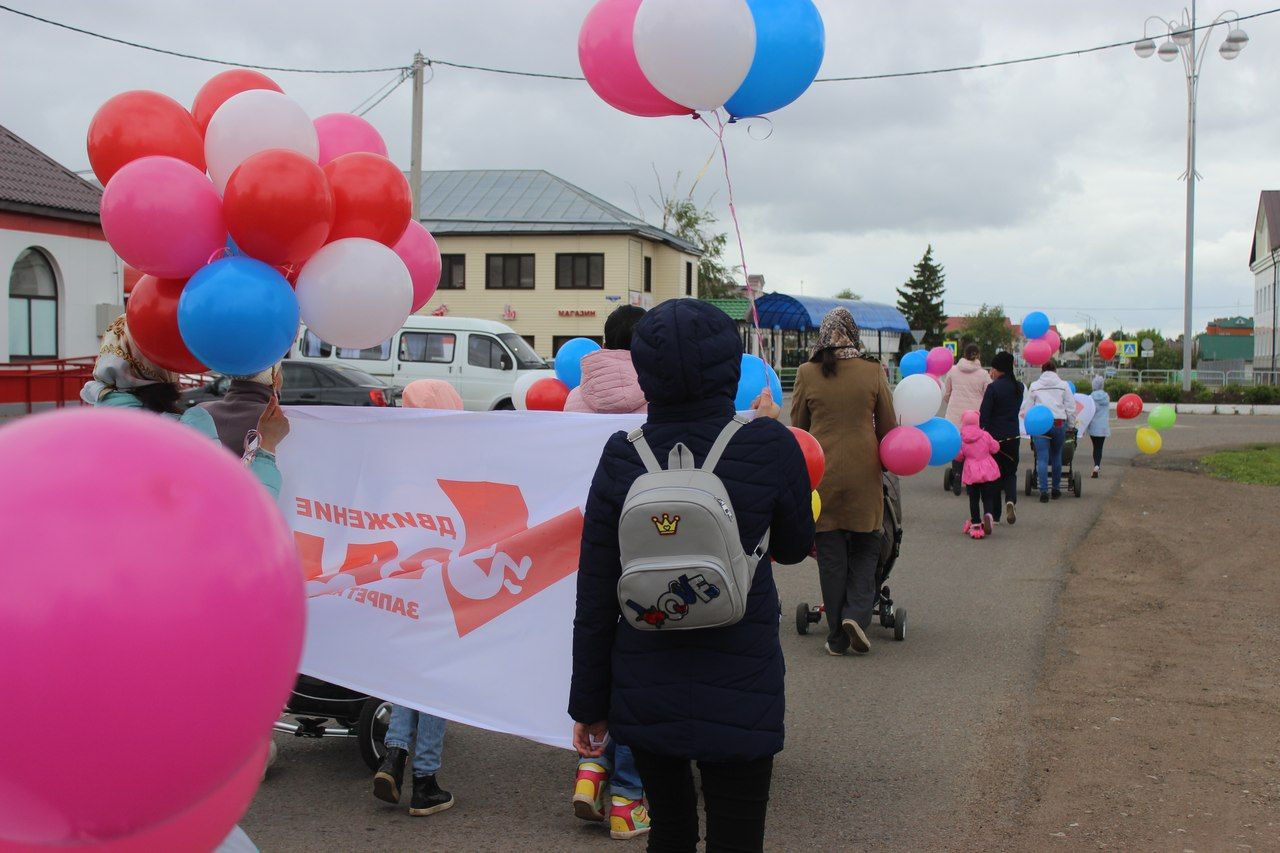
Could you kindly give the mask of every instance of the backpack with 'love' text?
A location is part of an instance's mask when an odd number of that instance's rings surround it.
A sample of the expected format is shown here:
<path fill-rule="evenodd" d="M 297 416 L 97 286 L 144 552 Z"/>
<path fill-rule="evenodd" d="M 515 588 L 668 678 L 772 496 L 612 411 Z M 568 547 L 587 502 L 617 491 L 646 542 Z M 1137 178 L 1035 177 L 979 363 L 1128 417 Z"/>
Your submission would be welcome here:
<path fill-rule="evenodd" d="M 768 547 L 769 531 L 750 555 L 743 550 L 735 514 L 727 490 L 714 471 L 726 447 L 745 421 L 735 417 L 718 435 L 700 469 L 696 465 L 692 452 L 680 442 L 670 452 L 666 469 L 661 466 L 639 428 L 628 435 L 647 471 L 633 482 L 623 505 L 618 530 L 622 569 L 616 592 L 625 620 L 640 630 L 687 630 L 731 625 L 742 619 L 754 574 Z"/>

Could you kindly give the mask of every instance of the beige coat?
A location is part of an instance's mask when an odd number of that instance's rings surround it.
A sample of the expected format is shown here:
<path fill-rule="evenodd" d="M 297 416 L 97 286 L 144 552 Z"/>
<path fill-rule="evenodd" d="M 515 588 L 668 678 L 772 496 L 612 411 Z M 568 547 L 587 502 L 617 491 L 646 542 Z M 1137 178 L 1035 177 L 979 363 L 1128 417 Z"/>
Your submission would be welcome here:
<path fill-rule="evenodd" d="M 897 425 L 890 389 L 883 368 L 877 363 L 861 359 L 845 359 L 837 362 L 837 374 L 829 378 L 822 375 L 820 363 L 808 362 L 799 368 L 793 397 L 791 423 L 812 433 L 824 450 L 826 461 L 825 475 L 818 489 L 822 503 L 822 512 L 817 524 L 818 533 L 839 530 L 865 533 L 880 530 L 883 514 L 882 469 L 878 450 L 880 440 Z"/>

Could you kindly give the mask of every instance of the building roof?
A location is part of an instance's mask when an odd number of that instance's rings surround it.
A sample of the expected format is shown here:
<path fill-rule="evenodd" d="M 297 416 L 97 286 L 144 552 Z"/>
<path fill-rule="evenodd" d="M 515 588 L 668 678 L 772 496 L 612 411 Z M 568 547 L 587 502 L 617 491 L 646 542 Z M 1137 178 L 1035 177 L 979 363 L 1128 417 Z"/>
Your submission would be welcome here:
<path fill-rule="evenodd" d="M 1252 318 L 1241 316 L 1233 316 L 1235 317 L 1217 318 L 1206 325 L 1210 328 L 1235 329 L 1247 329 L 1252 330 L 1254 327 L 1254 322 Z"/>
<path fill-rule="evenodd" d="M 769 293 L 755 301 L 761 328 L 780 328 L 786 330 L 803 330 L 819 328 L 823 318 L 831 309 L 841 306 L 847 308 L 863 331 L 880 331 L 898 333 L 909 333 L 908 321 L 895 307 L 868 301 L 801 296 L 779 293 Z"/>
<path fill-rule="evenodd" d="M 0 209 L 79 221 L 99 223 L 99 204 L 102 192 L 3 126 L 0 126 Z"/>
<path fill-rule="evenodd" d="M 635 234 L 694 255 L 703 254 L 697 246 L 655 226 L 544 170 L 468 170 L 464 171 L 427 171 L 422 176 L 421 222 L 435 235 L 500 234 Z"/>
<path fill-rule="evenodd" d="M 1254 337 L 1250 335 L 1218 335 L 1200 334 L 1196 338 L 1200 360 L 1219 361 L 1240 360 L 1251 361 L 1254 356 Z"/>
<path fill-rule="evenodd" d="M 726 298 L 707 299 L 701 300 L 720 309 L 735 321 L 746 321 L 750 315 L 750 301 L 744 297 Z"/>
<path fill-rule="evenodd" d="M 1258 228 L 1264 217 L 1267 225 L 1267 252 L 1273 253 L 1280 249 L 1280 190 L 1261 191 L 1255 228 L 1251 238 L 1250 266 L 1258 260 L 1257 255 L 1258 243 L 1257 236 Z"/>

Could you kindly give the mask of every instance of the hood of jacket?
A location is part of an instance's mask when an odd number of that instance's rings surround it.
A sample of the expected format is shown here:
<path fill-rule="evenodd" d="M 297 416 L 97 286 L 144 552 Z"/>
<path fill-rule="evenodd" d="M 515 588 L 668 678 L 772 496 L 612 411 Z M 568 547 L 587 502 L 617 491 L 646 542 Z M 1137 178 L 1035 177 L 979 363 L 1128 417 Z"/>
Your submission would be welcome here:
<path fill-rule="evenodd" d="M 1067 384 L 1056 372 L 1048 371 L 1041 374 L 1031 385 L 1031 390 L 1047 390 L 1056 389 L 1071 390 Z"/>
<path fill-rule="evenodd" d="M 582 402 L 592 411 L 603 414 L 625 414 L 644 409 L 646 402 L 644 392 L 640 385 L 630 352 L 626 350 L 599 350 L 589 354 L 582 359 L 582 378 L 580 388 Z"/>
<path fill-rule="evenodd" d="M 972 360 L 961 358 L 955 364 L 954 369 L 964 374 L 969 374 L 977 372 L 986 372 L 979 360 Z"/>
<path fill-rule="evenodd" d="M 692 419 L 732 412 L 741 370 L 742 346 L 735 323 L 720 309 L 694 299 L 673 299 L 659 305 L 645 315 L 633 332 L 631 358 L 641 387 L 650 406 L 650 415 L 688 416 Z"/>

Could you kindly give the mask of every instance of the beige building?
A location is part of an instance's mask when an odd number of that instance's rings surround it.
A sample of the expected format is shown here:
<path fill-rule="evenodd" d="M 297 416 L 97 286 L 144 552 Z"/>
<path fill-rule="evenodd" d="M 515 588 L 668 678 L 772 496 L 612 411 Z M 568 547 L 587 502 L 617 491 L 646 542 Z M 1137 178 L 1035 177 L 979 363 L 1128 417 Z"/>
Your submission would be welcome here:
<path fill-rule="evenodd" d="M 422 312 L 502 321 L 526 339 L 541 355 L 551 357 L 563 342 L 578 336 L 601 340 L 605 318 L 620 304 L 634 304 L 649 307 L 667 299 L 697 296 L 698 248 L 547 172 L 515 170 L 424 172 L 421 221 L 435 237 L 442 253 L 443 267 L 440 288 Z"/>

